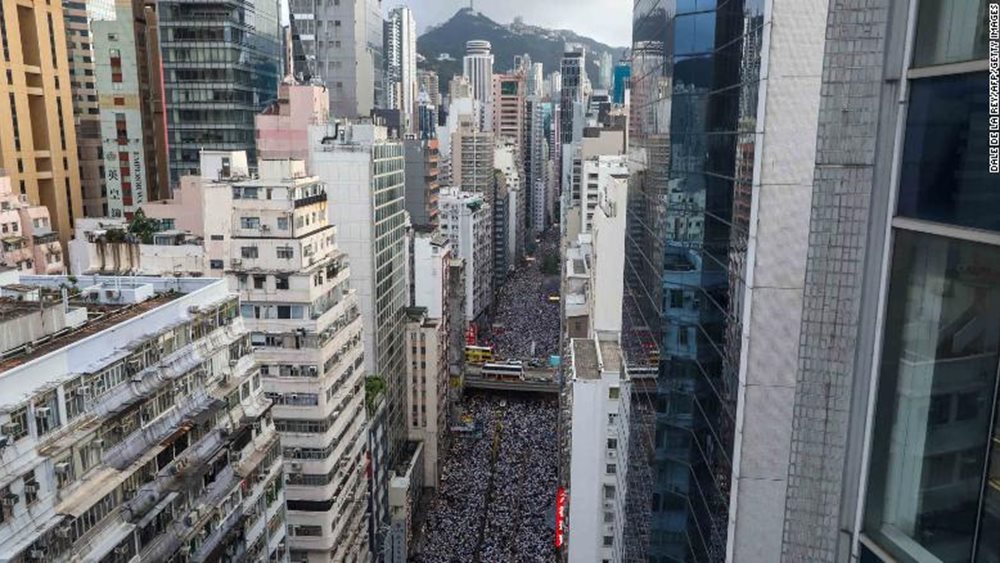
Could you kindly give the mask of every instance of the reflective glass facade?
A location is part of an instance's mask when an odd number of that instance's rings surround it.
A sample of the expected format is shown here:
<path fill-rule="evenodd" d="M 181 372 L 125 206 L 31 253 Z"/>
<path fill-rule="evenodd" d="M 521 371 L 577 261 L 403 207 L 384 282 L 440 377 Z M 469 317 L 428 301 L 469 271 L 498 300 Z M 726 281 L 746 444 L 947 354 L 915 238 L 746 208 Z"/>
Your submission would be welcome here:
<path fill-rule="evenodd" d="M 949 563 L 1000 561 L 1000 432 L 998 428 L 997 387 L 1000 358 L 1000 185 L 987 171 L 987 75 L 975 61 L 985 62 L 986 0 L 922 0 L 918 3 L 913 59 L 907 62 L 909 92 L 899 173 L 898 196 L 892 226 L 884 325 L 877 374 L 877 386 L 861 541 L 865 544 L 863 561 L 880 561 L 879 549 L 900 562 L 932 561 Z"/>
<path fill-rule="evenodd" d="M 256 162 L 255 137 L 255 115 L 276 98 L 282 63 L 278 0 L 158 0 L 163 77 L 166 99 L 170 176 L 172 182 L 177 182 L 181 176 L 199 173 L 199 150 L 246 150 L 251 164 Z"/>
<path fill-rule="evenodd" d="M 637 0 L 634 6 L 630 157 L 635 173 L 630 187 L 626 254 L 626 351 L 630 365 L 657 367 L 655 389 L 636 384 L 633 430 L 645 450 L 631 457 L 629 492 L 642 498 L 629 499 L 631 534 L 627 535 L 626 558 L 632 561 L 717 561 L 725 556 L 740 346 L 742 296 L 738 290 L 745 275 L 764 1 L 666 0 Z M 649 461 L 650 468 L 631 467 Z"/>

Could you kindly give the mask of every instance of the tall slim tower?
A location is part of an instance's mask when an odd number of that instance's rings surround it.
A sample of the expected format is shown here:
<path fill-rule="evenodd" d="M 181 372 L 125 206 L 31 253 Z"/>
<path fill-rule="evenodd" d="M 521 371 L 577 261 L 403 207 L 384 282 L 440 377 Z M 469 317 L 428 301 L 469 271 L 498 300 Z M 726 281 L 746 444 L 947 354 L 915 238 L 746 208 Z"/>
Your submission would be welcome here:
<path fill-rule="evenodd" d="M 492 80 L 494 61 L 494 56 L 491 51 L 491 42 L 483 40 L 470 40 L 466 44 L 467 53 L 463 60 L 463 75 L 468 79 L 471 86 L 474 99 L 479 102 L 481 110 L 479 118 L 481 131 L 488 131 L 492 129 L 492 97 L 493 87 Z"/>
<path fill-rule="evenodd" d="M 416 24 L 411 10 L 404 6 L 392 9 L 386 27 L 385 47 L 384 52 L 386 68 L 385 87 L 388 108 L 400 110 L 401 121 L 400 126 L 404 133 L 413 134 L 416 129 L 416 100 L 418 91 L 416 61 Z"/>

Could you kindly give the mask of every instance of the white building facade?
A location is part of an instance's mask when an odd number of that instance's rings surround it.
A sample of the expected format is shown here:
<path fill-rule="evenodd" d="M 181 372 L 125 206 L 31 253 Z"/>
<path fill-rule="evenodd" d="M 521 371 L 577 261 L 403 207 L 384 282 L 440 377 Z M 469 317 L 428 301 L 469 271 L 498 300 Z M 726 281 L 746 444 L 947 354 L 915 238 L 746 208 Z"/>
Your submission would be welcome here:
<path fill-rule="evenodd" d="M 265 392 L 275 405 L 272 410 L 286 456 L 289 545 L 292 560 L 322 563 L 366 556 L 368 541 L 366 529 L 367 448 L 363 382 L 364 368 L 361 313 L 355 289 L 351 289 L 348 257 L 338 248 L 335 228 L 327 221 L 328 194 L 320 179 L 306 175 L 304 161 L 277 160 L 259 162 L 260 178 L 231 182 L 232 205 L 230 249 L 226 274 L 232 289 L 241 295 L 241 312 L 256 350 Z"/>
<path fill-rule="evenodd" d="M 458 257 L 465 260 L 466 267 L 465 284 L 466 302 L 465 317 L 468 322 L 472 322 L 481 316 L 491 304 L 493 295 L 492 210 L 481 194 L 463 192 L 455 188 L 443 189 L 439 200 L 441 233 L 450 239 Z"/>

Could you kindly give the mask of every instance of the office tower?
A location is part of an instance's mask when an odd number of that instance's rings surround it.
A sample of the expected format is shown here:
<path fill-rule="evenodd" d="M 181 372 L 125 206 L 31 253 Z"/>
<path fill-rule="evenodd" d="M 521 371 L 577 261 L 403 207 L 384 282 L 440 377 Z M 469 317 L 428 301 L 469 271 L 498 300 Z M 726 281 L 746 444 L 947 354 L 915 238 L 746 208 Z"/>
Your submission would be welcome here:
<path fill-rule="evenodd" d="M 482 194 L 461 191 L 456 188 L 446 188 L 441 191 L 439 203 L 440 207 L 440 232 L 448 237 L 457 256 L 465 261 L 465 320 L 470 323 L 476 321 L 491 306 L 493 293 L 492 209 Z"/>
<path fill-rule="evenodd" d="M 716 21 L 691 39 L 706 46 L 705 54 L 694 59 L 676 50 L 671 29 L 694 16 L 690 5 L 668 15 L 662 9 L 636 10 L 633 30 L 631 123 L 629 228 L 626 246 L 628 292 L 625 316 L 630 328 L 626 357 L 635 366 L 659 364 L 655 390 L 636 393 L 630 415 L 644 451 L 630 458 L 653 460 L 652 467 L 629 469 L 630 515 L 637 524 L 625 545 L 629 556 L 687 561 L 749 560 L 822 560 L 836 546 L 841 528 L 829 514 L 841 496 L 833 487 L 845 468 L 823 469 L 836 458 L 824 450 L 845 428 L 824 416 L 847 407 L 827 378 L 845 358 L 836 336 L 849 319 L 840 290 L 858 255 L 848 247 L 866 245 L 855 225 L 869 216 L 857 194 L 836 177 L 865 175 L 846 163 L 862 164 L 863 141 L 820 141 L 817 155 L 817 132 L 856 135 L 869 116 L 845 110 L 844 100 L 869 100 L 870 88 L 822 65 L 845 66 L 871 82 L 884 76 L 848 54 L 842 59 L 828 54 L 856 49 L 871 16 L 853 2 L 832 20 L 838 31 L 826 32 L 828 1 L 779 0 L 769 9 L 731 4 L 696 14 Z M 821 41 L 803 42 L 798 37 L 832 37 L 839 43 L 826 49 Z M 824 150 L 836 165 L 827 173 L 813 163 L 825 161 Z M 828 181 L 838 186 L 822 196 L 815 189 Z M 820 115 L 833 121 L 828 130 L 816 126 Z M 820 102 L 821 76 L 830 81 Z M 834 235 L 838 229 L 850 229 L 850 239 Z M 733 141 L 722 146 L 713 141 L 721 135 Z M 882 56 L 865 54 L 865 61 L 882 61 Z M 821 287 L 805 289 L 806 279 Z M 878 44 L 868 38 L 865 50 Z"/>
<path fill-rule="evenodd" d="M 471 40 L 466 43 L 466 54 L 463 59 L 463 76 L 469 81 L 473 98 L 479 103 L 478 128 L 483 131 L 489 131 L 492 127 L 492 107 L 494 54 L 492 54 L 490 42 L 483 40 Z"/>
<path fill-rule="evenodd" d="M 568 44 L 561 60 L 559 78 L 560 90 L 553 90 L 553 97 L 558 95 L 562 110 L 561 117 L 561 133 L 560 142 L 566 144 L 573 141 L 574 123 L 574 105 L 582 105 L 585 101 L 586 63 L 585 49 L 582 45 Z M 582 128 L 582 118 L 577 120 Z"/>
<path fill-rule="evenodd" d="M 344 135 L 327 135 L 327 127 L 314 127 L 312 161 L 315 173 L 328 185 L 329 198 L 336 203 L 328 207 L 330 222 L 338 228 L 340 246 L 350 257 L 352 269 L 352 286 L 358 290 L 364 322 L 365 342 L 365 371 L 385 379 L 387 398 L 387 425 L 390 465 L 401 455 L 401 444 L 406 440 L 405 399 L 405 376 L 403 342 L 407 284 L 405 269 L 404 149 L 401 142 L 388 139 L 384 128 L 369 124 L 338 124 Z"/>
<path fill-rule="evenodd" d="M 561 96 L 562 88 L 562 75 L 560 71 L 557 70 L 549 74 L 545 84 L 545 90 L 543 93 L 544 96 L 549 98 L 554 101 L 558 102 Z"/>
<path fill-rule="evenodd" d="M 254 118 L 256 114 L 277 98 L 277 89 L 282 68 L 278 4 L 275 0 L 238 0 L 207 4 L 200 0 L 159 0 L 157 10 L 161 32 L 160 37 L 161 54 L 165 65 L 163 78 L 167 112 L 170 181 L 175 184 L 182 176 L 198 174 L 201 150 L 246 151 L 252 169 L 256 162 Z"/>
<path fill-rule="evenodd" d="M 164 113 L 161 64 L 158 38 L 159 32 L 155 7 L 146 2 L 134 0 L 115 4 L 114 18 L 96 20 L 91 23 L 96 89 L 98 95 L 100 152 L 104 157 L 101 167 L 103 174 L 100 199 L 87 199 L 94 212 L 99 204 L 100 217 L 130 217 L 148 202 L 169 196 L 169 172 L 167 158 L 167 134 L 164 128 Z"/>
<path fill-rule="evenodd" d="M 461 120 L 456 131 L 452 134 L 451 143 L 451 178 L 452 186 L 459 187 L 464 191 L 483 194 L 489 202 L 492 198 L 494 162 L 494 137 L 492 133 L 478 130 L 473 116 L 460 116 Z"/>
<path fill-rule="evenodd" d="M 522 161 L 525 112 L 525 80 L 522 74 L 501 74 L 493 76 L 493 128 L 494 138 L 499 142 L 505 142 L 512 143 L 516 148 L 518 162 Z"/>
<path fill-rule="evenodd" d="M 418 91 L 427 93 L 429 99 L 429 103 L 439 108 L 443 105 L 443 100 L 440 89 L 439 75 L 434 71 L 418 69 L 417 73 Z"/>
<path fill-rule="evenodd" d="M 311 172 L 309 129 L 312 125 L 324 125 L 329 122 L 330 114 L 329 95 L 325 86 L 310 84 L 299 84 L 287 80 L 279 86 L 277 100 L 256 116 L 257 148 L 259 158 L 263 160 L 290 159 L 306 161 L 306 170 Z"/>
<path fill-rule="evenodd" d="M 598 88 L 605 90 L 611 90 L 613 86 L 613 78 L 614 60 L 612 54 L 609 52 L 603 52 L 598 58 Z"/>
<path fill-rule="evenodd" d="M 438 179 L 439 153 L 437 140 L 405 139 L 403 143 L 405 152 L 405 209 L 409 214 L 414 228 L 421 230 L 433 230 L 437 228 L 439 220 L 438 204 L 440 185 Z"/>
<path fill-rule="evenodd" d="M 611 100 L 615 104 L 621 105 L 627 103 L 626 92 L 630 89 L 631 73 L 631 66 L 629 61 L 621 61 L 615 65 L 614 69 Z"/>
<path fill-rule="evenodd" d="M 2 285 L 22 291 L 23 301 L 5 300 L 2 378 L 0 429 L 4 459 L 2 480 L 4 525 L 0 529 L 0 559 L 7 561 L 121 560 L 164 561 L 172 559 L 278 561 L 287 559 L 282 450 L 254 356 L 254 347 L 240 315 L 239 301 L 219 279 L 135 278 L 93 277 L 83 281 L 61 276 L 18 277 L 9 271 Z M 24 346 L 43 336 L 53 337 L 44 346 Z M 69 286 L 74 297 L 63 298 Z"/>
<path fill-rule="evenodd" d="M 89 216 L 107 215 L 101 209 L 101 194 L 103 182 L 99 116 L 98 98 L 94 75 L 94 54 L 93 39 L 90 26 L 92 20 L 113 17 L 113 7 L 104 2 L 82 2 L 70 0 L 62 0 L 71 86 L 75 129 L 77 133 L 77 146 L 84 213 Z"/>
<path fill-rule="evenodd" d="M 426 92 L 421 92 L 417 98 L 417 105 L 415 109 L 416 124 L 415 125 L 414 136 L 419 139 L 423 140 L 436 139 L 438 124 L 438 107 L 430 103 L 430 98 Z"/>
<path fill-rule="evenodd" d="M 25 272 L 43 274 L 65 274 L 64 255 L 56 233 L 52 229 L 51 218 L 47 207 L 31 204 L 24 195 L 14 193 L 9 176 L 0 176 L 0 230 L 2 230 L 3 243 L 0 247 L 0 264 L 7 268 Z"/>
<path fill-rule="evenodd" d="M 75 219 L 83 214 L 71 86 L 62 3 L 37 0 L 25 2 L 3 2 L 0 11 L 2 24 L 0 28 L 3 50 L 0 68 L 5 69 L 8 77 L 0 86 L 0 164 L 9 176 L 16 192 L 25 195 L 31 203 L 47 206 L 53 223 L 52 227 L 64 245 L 69 240 Z"/>
<path fill-rule="evenodd" d="M 368 542 L 366 532 L 367 444 L 363 384 L 364 367 L 361 314 L 355 289 L 351 289 L 349 259 L 338 247 L 336 228 L 327 222 L 328 194 L 319 178 L 306 175 L 304 161 L 260 160 L 258 178 L 248 179 L 243 172 L 231 167 L 233 178 L 207 179 L 206 190 L 225 190 L 231 192 L 232 228 L 227 275 L 231 289 L 241 294 L 241 312 L 252 338 L 266 395 L 275 403 L 272 412 L 286 454 L 288 543 L 292 560 L 339 561 L 349 557 L 364 558 Z"/>
<path fill-rule="evenodd" d="M 330 99 L 330 109 L 337 118 L 368 117 L 374 108 L 385 107 L 383 45 L 384 26 L 380 0 L 339 0 L 335 2 L 324 0 L 291 0 L 289 4 L 290 24 L 296 61 L 294 67 L 298 78 L 307 83 L 317 79 L 327 86 Z"/>
<path fill-rule="evenodd" d="M 406 329 L 407 406 L 406 413 L 410 439 L 420 442 L 423 447 L 423 472 L 425 486 L 438 488 L 441 469 L 447 449 L 449 410 L 449 347 L 448 328 L 450 319 L 440 315 L 434 318 L 426 307 L 409 308 Z M 451 260 L 450 243 L 446 239 L 433 242 L 437 246 L 416 250 L 421 256 L 414 261 L 419 264 L 421 260 L 431 262 L 430 266 L 440 273 L 438 279 L 424 280 L 418 283 L 438 282 L 435 288 L 438 294 L 446 296 L 447 285 L 440 285 L 441 281 L 447 282 L 448 266 Z M 433 237 L 441 239 L 440 235 L 425 235 L 417 236 L 417 240 Z"/>
<path fill-rule="evenodd" d="M 401 132 L 408 134 L 415 134 L 417 122 L 416 109 L 418 89 L 416 61 L 416 23 L 411 10 L 404 5 L 391 10 L 385 25 L 385 43 L 384 56 L 386 72 L 384 85 L 387 98 L 386 108 L 401 110 Z"/>

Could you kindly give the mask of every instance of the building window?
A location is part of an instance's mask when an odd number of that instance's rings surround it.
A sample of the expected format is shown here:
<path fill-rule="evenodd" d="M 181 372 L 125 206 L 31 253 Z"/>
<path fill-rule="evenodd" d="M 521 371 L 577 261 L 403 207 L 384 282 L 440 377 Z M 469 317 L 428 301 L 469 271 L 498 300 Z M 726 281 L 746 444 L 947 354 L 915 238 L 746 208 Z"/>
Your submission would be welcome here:
<path fill-rule="evenodd" d="M 919 10 L 916 37 L 914 44 L 914 66 L 920 67 L 969 61 L 986 57 L 987 37 L 987 29 L 986 0 L 925 0 L 919 3 Z"/>
<path fill-rule="evenodd" d="M 253 276 L 254 289 L 264 289 L 266 282 L 266 276 L 260 275 Z"/>
<path fill-rule="evenodd" d="M 224 266 L 223 260 L 210 260 L 210 268 L 214 270 L 221 270 L 225 267 Z"/>
<path fill-rule="evenodd" d="M 987 73 L 968 73 L 912 81 L 900 178 L 898 213 L 903 216 L 969 227 L 1000 231 L 1000 190 L 996 189 L 996 179 L 988 173 L 987 153 L 984 146 L 987 135 L 987 98 L 983 94 L 987 89 Z"/>
<path fill-rule="evenodd" d="M 288 217 L 277 217 L 277 230 L 288 230 L 289 226 L 289 222 Z"/>
<path fill-rule="evenodd" d="M 258 258 L 258 248 L 255 246 L 251 246 L 249 247 L 241 247 L 241 254 L 242 258 L 247 259 L 254 259 Z"/>
<path fill-rule="evenodd" d="M 275 285 L 276 289 L 281 290 L 285 290 L 289 289 L 289 280 L 288 276 L 277 276 L 275 279 Z"/>
<path fill-rule="evenodd" d="M 276 248 L 277 258 L 282 259 L 292 259 L 294 255 L 293 249 L 289 246 Z"/>
<path fill-rule="evenodd" d="M 619 398 L 620 394 L 620 388 L 618 387 L 610 387 L 609 390 L 609 399 L 616 400 Z"/>
<path fill-rule="evenodd" d="M 122 64 L 120 50 L 116 49 L 109 49 L 109 60 L 111 68 L 111 77 L 112 83 L 120 83 L 123 81 L 122 68 Z"/>
<path fill-rule="evenodd" d="M 1000 504 L 1000 494 L 992 484 L 1000 475 L 1000 458 L 989 459 L 990 443 L 998 438 L 991 411 L 994 404 L 1000 344 L 1000 280 L 997 276 L 1000 252 L 998 247 L 906 231 L 897 231 L 893 258 L 873 438 L 873 461 L 870 469 L 865 533 L 901 560 L 986 561 L 1000 548 L 996 531 L 1000 523 L 988 507 Z M 978 553 L 973 553 L 978 528 Z M 980 514 L 980 503 L 988 509 Z"/>
<path fill-rule="evenodd" d="M 241 217 L 240 220 L 242 229 L 260 229 L 260 217 Z"/>

